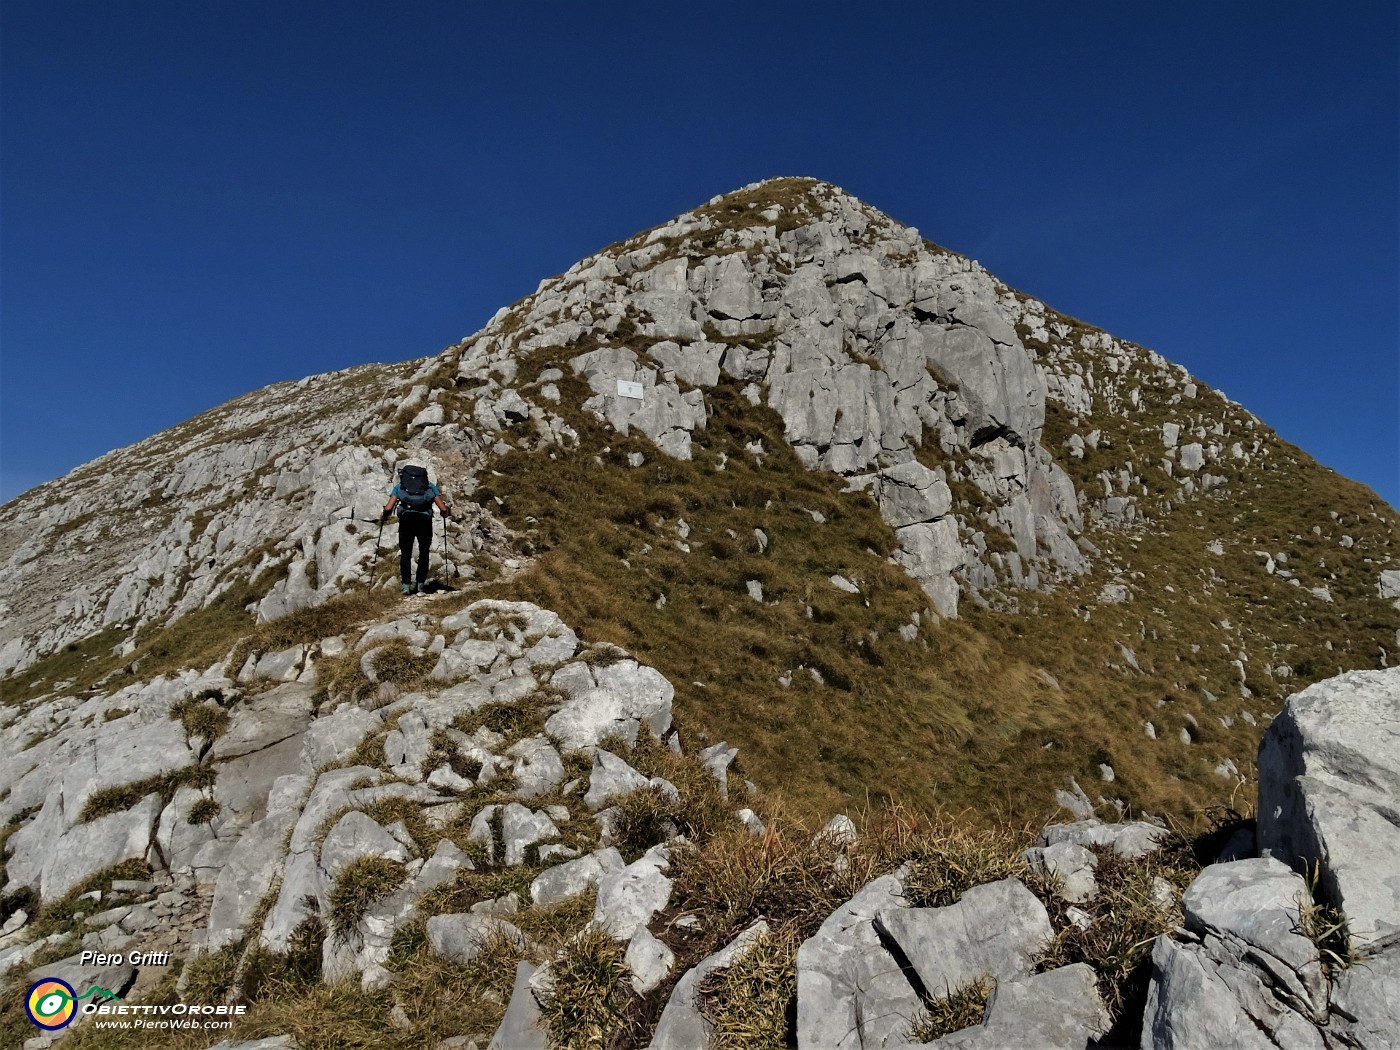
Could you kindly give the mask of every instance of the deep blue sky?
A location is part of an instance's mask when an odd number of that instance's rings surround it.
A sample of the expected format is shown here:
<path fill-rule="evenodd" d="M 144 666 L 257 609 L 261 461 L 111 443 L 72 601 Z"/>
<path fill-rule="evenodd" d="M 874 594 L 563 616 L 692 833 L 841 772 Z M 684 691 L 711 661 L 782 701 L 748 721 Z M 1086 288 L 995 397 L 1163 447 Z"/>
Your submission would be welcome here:
<path fill-rule="evenodd" d="M 1400 350 L 1397 339 L 1400 37 L 1394 0 L 1323 5 L 1272 2 L 1080 3 L 519 3 L 337 2 L 0 0 L 0 500 L 260 385 L 359 363 L 433 354 L 582 256 L 721 193 L 770 175 L 810 175 L 836 183 L 1055 307 L 1162 352 L 1234 398 L 1321 460 L 1400 504 Z"/>

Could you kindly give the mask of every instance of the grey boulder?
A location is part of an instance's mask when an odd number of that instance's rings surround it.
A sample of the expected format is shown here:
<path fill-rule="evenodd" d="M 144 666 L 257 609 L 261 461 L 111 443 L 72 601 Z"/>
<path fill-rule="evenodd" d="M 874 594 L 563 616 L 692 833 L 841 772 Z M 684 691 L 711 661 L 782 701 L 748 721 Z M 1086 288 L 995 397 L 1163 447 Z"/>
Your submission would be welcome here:
<path fill-rule="evenodd" d="M 1322 893 L 1347 916 L 1354 946 L 1364 949 L 1384 946 L 1400 934 L 1400 878 L 1395 861 L 1400 854 L 1400 688 L 1400 667 L 1377 671 L 1353 671 L 1316 684 L 1291 697 L 1264 736 L 1259 755 L 1258 845 L 1300 871 L 1320 863 Z"/>
<path fill-rule="evenodd" d="M 1316 945 L 1300 932 L 1300 902 L 1308 899 L 1305 881 L 1276 859 L 1258 858 L 1208 866 L 1192 883 L 1181 900 L 1186 929 L 1203 936 L 1215 937 L 1248 947 L 1249 957 L 1268 971 L 1277 993 L 1319 1018 L 1326 1012 L 1327 986 Z"/>
<path fill-rule="evenodd" d="M 1098 858 L 1087 848 L 1071 841 L 1065 840 L 1049 846 L 1031 848 L 1022 854 L 1022 858 L 1035 870 L 1047 873 L 1060 881 L 1059 896 L 1069 903 L 1083 903 L 1093 899 L 1097 893 L 1097 884 L 1094 872 Z"/>
<path fill-rule="evenodd" d="M 543 811 L 533 812 L 519 803 L 508 803 L 501 812 L 501 825 L 505 864 L 511 866 L 525 863 L 527 847 L 559 837 L 559 830 L 547 814 Z"/>
<path fill-rule="evenodd" d="M 1165 828 L 1142 822 L 1131 822 L 1119 824 L 1107 824 L 1094 819 L 1086 819 L 1071 823 L 1050 825 L 1041 830 L 1040 840 L 1043 847 L 1053 846 L 1062 842 L 1070 842 L 1086 847 L 1095 845 L 1112 847 L 1117 855 L 1131 859 L 1147 855 L 1157 849 L 1159 842 L 1170 834 Z"/>
<path fill-rule="evenodd" d="M 592 748 L 609 736 L 619 735 L 634 742 L 643 723 L 657 738 L 663 737 L 670 729 L 674 689 L 660 672 L 628 659 L 592 671 L 596 686 L 590 689 L 574 690 L 556 712 L 546 721 L 546 731 L 567 750 Z M 554 683 L 558 687 L 562 677 L 556 672 Z"/>
<path fill-rule="evenodd" d="M 531 900 L 538 905 L 551 905 L 583 892 L 596 884 L 604 875 L 621 870 L 625 866 L 621 855 L 615 848 L 609 847 L 583 857 L 547 869 L 534 879 L 530 887 Z"/>
<path fill-rule="evenodd" d="M 495 915 L 461 914 L 445 914 L 431 917 L 426 923 L 426 937 L 432 951 L 437 955 L 457 963 L 465 963 L 475 958 L 492 937 L 504 936 L 519 944 L 524 944 L 524 935 L 512 924 Z"/>
<path fill-rule="evenodd" d="M 408 861 L 404 847 L 381 826 L 361 811 L 352 811 L 347 813 L 335 824 L 322 843 L 319 857 L 321 870 L 328 882 L 333 882 L 348 865 L 359 859 L 367 857 L 382 857 L 401 863 Z"/>
<path fill-rule="evenodd" d="M 584 797 L 584 802 L 590 809 L 597 810 L 613 795 L 624 795 L 650 787 L 649 780 L 620 757 L 599 747 L 594 756 L 594 765 L 590 775 L 589 788 Z"/>
<path fill-rule="evenodd" d="M 513 770 L 518 786 L 515 793 L 518 798 L 527 799 L 546 794 L 563 782 L 565 771 L 559 752 L 543 737 L 532 737 L 520 741 L 510 747 L 504 754 L 514 762 Z"/>
<path fill-rule="evenodd" d="M 672 882 L 661 870 L 669 863 L 669 851 L 663 846 L 656 846 L 636 861 L 622 869 L 603 875 L 599 881 L 593 922 L 604 928 L 617 940 L 630 940 L 639 927 L 646 926 L 657 912 L 664 909 L 670 898 Z"/>
<path fill-rule="evenodd" d="M 1317 952 L 1311 941 L 1295 932 L 1299 925 L 1298 900 L 1306 891 L 1302 879 L 1277 860 L 1263 858 L 1215 865 L 1204 870 L 1182 898 L 1187 930 L 1157 938 L 1152 955 L 1153 969 L 1142 1031 L 1142 1046 L 1154 1050 L 1215 1050 L 1221 1046 L 1320 1050 L 1325 1044 L 1316 1025 L 1326 1018 L 1326 986 Z"/>
<path fill-rule="evenodd" d="M 668 976 L 675 964 L 674 953 L 663 943 L 653 936 L 644 925 L 637 929 L 629 943 L 624 960 L 628 969 L 632 974 L 631 983 L 636 993 L 645 995 L 658 985 Z"/>

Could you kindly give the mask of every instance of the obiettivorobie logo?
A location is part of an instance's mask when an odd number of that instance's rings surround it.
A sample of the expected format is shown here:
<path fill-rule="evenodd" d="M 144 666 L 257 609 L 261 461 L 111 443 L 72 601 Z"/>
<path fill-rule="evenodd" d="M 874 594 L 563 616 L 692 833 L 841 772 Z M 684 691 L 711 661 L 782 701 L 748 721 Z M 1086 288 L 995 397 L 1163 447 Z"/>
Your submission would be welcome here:
<path fill-rule="evenodd" d="M 67 982 L 57 978 L 44 978 L 32 985 L 26 997 L 25 1007 L 28 1017 L 36 1026 L 48 1031 L 55 1031 L 63 1028 L 72 1022 L 77 1013 L 77 1004 L 83 1000 L 99 996 L 107 1000 L 119 998 L 116 994 L 107 989 L 95 986 L 79 996 Z"/>
<path fill-rule="evenodd" d="M 71 984 L 59 978 L 42 978 L 31 986 L 25 1000 L 26 1014 L 33 1024 L 46 1031 L 57 1031 L 68 1026 L 79 1015 L 100 1015 L 99 1028 L 110 1018 L 118 1018 L 110 1026 L 161 1029 L 231 1027 L 234 1018 L 245 1015 L 249 1007 L 245 1004 L 195 1004 L 183 1002 L 159 1004 L 131 1004 L 119 1001 L 114 1006 L 110 1001 L 121 1000 L 121 995 L 97 985 L 78 995 Z"/>

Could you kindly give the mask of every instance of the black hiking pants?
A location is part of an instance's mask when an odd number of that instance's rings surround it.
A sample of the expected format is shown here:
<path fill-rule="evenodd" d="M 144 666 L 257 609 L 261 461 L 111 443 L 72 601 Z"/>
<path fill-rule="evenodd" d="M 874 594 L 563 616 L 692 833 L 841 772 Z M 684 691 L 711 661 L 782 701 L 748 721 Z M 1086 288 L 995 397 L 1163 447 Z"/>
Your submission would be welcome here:
<path fill-rule="evenodd" d="M 399 518 L 400 574 L 402 584 L 411 584 L 415 581 L 411 573 L 413 562 L 412 551 L 414 543 L 418 542 L 417 581 L 419 585 L 426 583 L 429 570 L 429 558 L 432 542 L 432 518 L 430 514 L 418 513 L 402 513 Z"/>

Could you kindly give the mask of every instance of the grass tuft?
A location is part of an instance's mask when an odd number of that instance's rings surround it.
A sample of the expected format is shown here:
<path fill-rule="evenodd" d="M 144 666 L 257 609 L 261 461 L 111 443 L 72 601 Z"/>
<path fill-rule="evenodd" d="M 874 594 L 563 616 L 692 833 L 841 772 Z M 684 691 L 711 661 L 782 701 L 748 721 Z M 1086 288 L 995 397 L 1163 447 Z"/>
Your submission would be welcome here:
<path fill-rule="evenodd" d="M 541 1015 L 553 1045 L 585 1050 L 605 1050 L 627 1028 L 635 994 L 628 980 L 629 974 L 624 961 L 625 945 L 615 940 L 602 928 L 590 928 L 569 942 L 550 964 L 550 985 L 541 1005 Z"/>
<path fill-rule="evenodd" d="M 407 873 L 403 865 L 386 858 L 369 856 L 356 859 L 342 870 L 331 893 L 329 903 L 331 929 L 342 937 L 349 937 L 372 904 L 396 890 L 405 880 Z"/>
<path fill-rule="evenodd" d="M 206 952 L 196 955 L 185 963 L 183 975 L 186 985 L 185 992 L 190 1002 L 208 1003 L 215 1004 L 224 1002 L 234 988 L 244 950 L 243 941 L 235 941 L 214 952 Z"/>
<path fill-rule="evenodd" d="M 914 1042 L 925 1043 L 932 1042 L 954 1032 L 980 1024 L 984 1018 L 987 1003 L 994 985 L 988 978 L 983 978 L 951 991 L 947 995 L 934 998 L 926 1004 L 924 1012 L 911 1027 L 910 1037 Z"/>
<path fill-rule="evenodd" d="M 297 924 L 290 936 L 287 953 L 273 952 L 256 943 L 243 960 L 240 985 L 243 997 L 252 1002 L 289 998 L 314 987 L 320 982 L 322 974 L 322 948 L 327 933 L 325 923 L 316 913 Z"/>
<path fill-rule="evenodd" d="M 553 694 L 542 693 L 512 701 L 488 703 L 474 711 L 458 716 L 452 724 L 453 728 L 470 735 L 484 727 L 513 740 L 543 734 L 547 716 L 543 708 L 554 699 Z"/>
<path fill-rule="evenodd" d="M 87 823 L 109 814 L 128 810 L 152 793 L 159 794 L 163 806 L 168 804 L 180 787 L 213 788 L 217 773 L 212 767 L 196 764 L 191 765 L 143 780 L 98 791 L 88 797 L 79 817 L 80 823 Z"/>
<path fill-rule="evenodd" d="M 1089 847 L 1098 858 L 1094 873 L 1100 891 L 1092 901 L 1077 906 L 1090 917 L 1087 927 L 1068 921 L 1065 902 L 1052 894 L 1047 883 L 1028 882 L 1046 906 L 1056 933 L 1041 963 L 1042 971 L 1081 962 L 1091 965 L 1097 973 L 1099 990 L 1113 1024 L 1109 1042 L 1139 1032 L 1151 973 L 1151 947 L 1156 938 L 1181 924 L 1180 895 L 1200 871 L 1190 843 L 1175 833 L 1146 857 L 1130 859 L 1117 855 L 1110 847 Z M 1164 906 L 1153 893 L 1158 878 L 1174 889 L 1174 903 Z"/>
<path fill-rule="evenodd" d="M 956 903 L 964 891 L 978 885 L 1008 878 L 1025 878 L 1029 867 L 1018 857 L 1024 848 L 1025 834 L 1005 827 L 979 828 L 967 823 L 950 820 L 943 824 L 937 836 L 929 836 L 911 855 L 906 883 L 906 896 L 911 907 L 942 907 Z"/>
<path fill-rule="evenodd" d="M 170 710 L 170 717 L 182 723 L 188 738 L 200 737 L 207 743 L 211 743 L 225 733 L 230 723 L 230 715 L 218 703 L 190 697 L 176 703 Z"/>
<path fill-rule="evenodd" d="M 186 821 L 191 825 L 212 824 L 222 811 L 222 804 L 213 798 L 201 798 L 192 805 Z"/>
<path fill-rule="evenodd" d="M 730 966 L 711 972 L 701 982 L 699 989 L 701 1013 L 715 1026 L 712 1045 L 719 1050 L 782 1050 L 790 1044 L 789 1010 L 796 997 L 795 957 L 801 943 L 792 927 L 761 934 Z"/>
<path fill-rule="evenodd" d="M 1301 932 L 1317 946 L 1323 967 L 1331 978 L 1355 963 L 1359 957 L 1351 942 L 1349 922 L 1345 914 L 1324 899 L 1323 884 L 1323 869 L 1320 862 L 1316 862 L 1306 871 L 1307 895 L 1299 900 L 1299 923 Z"/>

